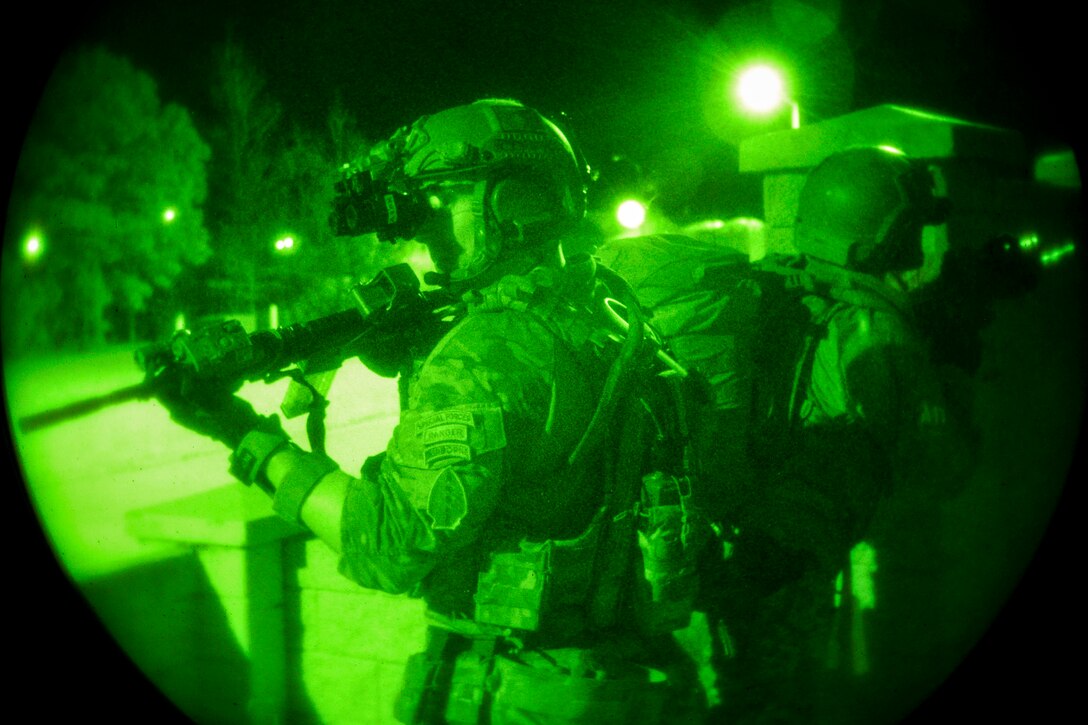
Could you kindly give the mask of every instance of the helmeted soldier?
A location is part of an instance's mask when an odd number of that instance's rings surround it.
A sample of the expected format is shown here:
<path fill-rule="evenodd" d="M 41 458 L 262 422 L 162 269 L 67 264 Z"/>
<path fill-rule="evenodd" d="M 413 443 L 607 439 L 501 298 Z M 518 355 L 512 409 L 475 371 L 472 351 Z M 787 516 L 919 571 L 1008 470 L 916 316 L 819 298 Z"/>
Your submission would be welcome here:
<path fill-rule="evenodd" d="M 850 550 L 864 538 L 881 502 L 893 492 L 933 500 L 962 486 L 968 468 L 959 432 L 952 426 L 944 389 L 912 321 L 906 276 L 923 265 L 922 227 L 942 222 L 947 210 L 926 167 L 889 147 L 866 147 L 832 154 L 809 173 L 800 196 L 795 231 L 796 256 L 768 256 L 751 265 L 741 256 L 699 240 L 662 237 L 619 241 L 603 250 L 600 259 L 630 280 L 681 363 L 706 380 L 708 393 L 698 432 L 705 490 L 717 492 L 708 506 L 724 537 L 724 549 L 707 548 L 702 604 L 727 634 L 719 660 L 718 691 L 728 722 L 815 722 L 821 716 L 816 704 L 835 659 L 846 665 L 857 656 L 849 636 Z M 839 621 L 835 622 L 835 585 L 838 572 L 846 575 Z"/>
<path fill-rule="evenodd" d="M 794 241 L 799 257 L 765 259 L 760 268 L 784 277 L 809 312 L 804 334 L 788 343 L 794 350 L 777 365 L 759 365 L 757 407 L 768 414 L 758 421 L 763 442 L 753 462 L 761 480 L 738 524 L 764 542 L 747 555 L 737 539 L 736 589 L 749 592 L 723 604 L 723 617 L 734 636 L 737 654 L 729 671 L 740 672 L 737 709 L 743 713 L 746 696 L 777 703 L 782 712 L 800 720 L 864 718 L 864 708 L 833 684 L 854 684 L 859 674 L 890 664 L 884 642 L 859 633 L 863 615 L 852 592 L 862 591 L 849 552 L 864 539 L 869 542 L 878 512 L 892 501 L 925 500 L 929 515 L 917 517 L 909 536 L 939 544 L 939 533 L 926 525 L 941 502 L 963 489 L 971 466 L 962 426 L 968 411 L 949 409 L 948 379 L 938 374 L 912 316 L 911 281 L 924 262 L 923 227 L 943 223 L 948 213 L 947 199 L 935 195 L 935 179 L 925 164 L 889 147 L 864 147 L 834 153 L 810 171 L 799 198 Z M 887 539 L 876 543 L 883 617 L 891 604 L 887 585 L 899 585 L 901 572 L 892 570 Z M 874 697 L 895 700 L 883 681 Z M 770 577 L 759 571 L 770 565 L 781 570 Z"/>
<path fill-rule="evenodd" d="M 427 650 L 410 659 L 396 715 L 402 722 L 660 722 L 668 705 L 675 715 L 679 659 L 669 648 L 667 632 L 686 624 L 694 594 L 692 564 L 699 531 L 693 511 L 676 398 L 656 362 L 664 357 L 620 278 L 599 276 L 588 254 L 564 258 L 562 244 L 584 218 L 586 167 L 557 124 L 516 101 L 485 100 L 422 117 L 373 149 L 348 181 L 338 223 L 351 234 L 376 230 L 382 239 L 413 238 L 426 245 L 436 270 L 428 279 L 450 292 L 460 320 L 418 355 L 412 345 L 379 353 L 370 363 L 384 375 L 400 375 L 401 417 L 385 452 L 368 459 L 358 477 L 320 454 L 301 450 L 239 398 L 210 400 L 166 393 L 162 398 L 177 420 L 232 446 L 235 474 L 268 490 L 280 515 L 307 526 L 338 554 L 340 572 L 364 587 L 424 597 L 430 625 Z"/>

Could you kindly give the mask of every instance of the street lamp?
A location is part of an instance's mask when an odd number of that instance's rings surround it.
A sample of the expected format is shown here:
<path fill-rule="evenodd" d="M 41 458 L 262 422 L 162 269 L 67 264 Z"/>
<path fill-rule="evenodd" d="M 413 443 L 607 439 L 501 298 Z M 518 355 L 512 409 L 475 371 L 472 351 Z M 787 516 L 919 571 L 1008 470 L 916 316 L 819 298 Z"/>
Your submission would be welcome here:
<path fill-rule="evenodd" d="M 628 199 L 619 204 L 616 211 L 616 218 L 619 224 L 626 229 L 631 230 L 636 230 L 640 228 L 645 221 L 647 212 L 645 205 L 639 201 L 634 199 Z"/>
<path fill-rule="evenodd" d="M 781 72 L 770 65 L 760 64 L 748 68 L 740 74 L 736 87 L 736 93 L 743 107 L 758 114 L 764 114 L 775 110 L 785 103 L 789 105 L 791 114 L 791 129 L 798 129 L 800 124 L 798 104 L 787 96 Z"/>

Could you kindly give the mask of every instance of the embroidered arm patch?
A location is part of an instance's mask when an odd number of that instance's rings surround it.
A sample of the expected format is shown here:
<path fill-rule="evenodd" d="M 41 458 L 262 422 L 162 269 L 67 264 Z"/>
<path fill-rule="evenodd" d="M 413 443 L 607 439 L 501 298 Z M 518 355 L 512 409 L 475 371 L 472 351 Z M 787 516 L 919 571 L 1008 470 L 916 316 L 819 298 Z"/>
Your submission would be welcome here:
<path fill-rule="evenodd" d="M 426 510 L 432 521 L 432 529 L 439 530 L 454 530 L 459 526 L 462 520 L 468 512 L 468 502 L 463 482 L 455 470 L 451 468 L 445 468 L 436 478 L 430 492 Z"/>
<path fill-rule="evenodd" d="M 404 413 L 395 435 L 398 462 L 411 467 L 435 470 L 443 468 L 460 461 L 468 461 L 482 454 L 503 448 L 506 444 L 502 410 L 498 405 L 471 404 L 421 414 L 411 411 Z"/>
<path fill-rule="evenodd" d="M 394 435 L 388 458 L 392 466 L 392 473 L 417 509 L 426 513 L 434 530 L 455 530 L 469 512 L 479 481 L 464 467 L 486 453 L 502 449 L 506 444 L 501 407 L 494 405 L 471 404 L 425 413 L 410 411 L 404 413 Z"/>

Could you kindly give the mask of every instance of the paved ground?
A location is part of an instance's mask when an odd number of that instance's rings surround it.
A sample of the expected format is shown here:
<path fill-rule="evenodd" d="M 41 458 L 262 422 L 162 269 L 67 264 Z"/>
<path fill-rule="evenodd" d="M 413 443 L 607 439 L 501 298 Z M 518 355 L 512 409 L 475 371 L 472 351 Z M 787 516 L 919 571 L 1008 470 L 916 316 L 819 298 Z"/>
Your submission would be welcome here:
<path fill-rule="evenodd" d="M 130 349 L 120 348 L 101 353 L 17 362 L 5 366 L 4 371 L 16 447 L 28 489 L 43 526 L 67 572 L 80 582 L 164 553 L 161 546 L 144 543 L 126 533 L 124 521 L 126 512 L 223 485 L 232 480 L 226 472 L 227 451 L 222 445 L 177 427 L 158 403 L 133 401 L 30 433 L 19 432 L 17 422 L 21 417 L 140 382 Z M 349 361 L 337 375 L 330 392 L 328 451 L 347 470 L 357 470 L 365 457 L 383 449 L 396 420 L 397 400 L 394 382 L 376 376 L 356 361 Z M 241 393 L 262 413 L 277 412 L 288 384 L 282 381 L 274 384 L 251 383 Z M 298 441 L 305 441 L 304 418 L 286 421 L 286 427 Z"/>

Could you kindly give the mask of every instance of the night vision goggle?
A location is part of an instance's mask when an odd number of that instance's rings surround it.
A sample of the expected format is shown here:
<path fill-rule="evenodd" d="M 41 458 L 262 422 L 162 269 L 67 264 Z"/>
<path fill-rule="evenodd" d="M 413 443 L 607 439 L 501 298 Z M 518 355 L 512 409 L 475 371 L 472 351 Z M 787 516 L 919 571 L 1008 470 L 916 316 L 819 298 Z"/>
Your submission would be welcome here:
<path fill-rule="evenodd" d="M 417 191 L 413 192 L 392 188 L 388 178 L 376 178 L 372 168 L 356 169 L 345 168 L 343 178 L 334 184 L 334 197 L 329 222 L 331 229 L 336 236 L 358 236 L 375 232 L 379 240 L 394 243 L 398 238 L 407 239 L 413 236 L 420 222 L 425 219 L 430 207 L 426 196 Z"/>

